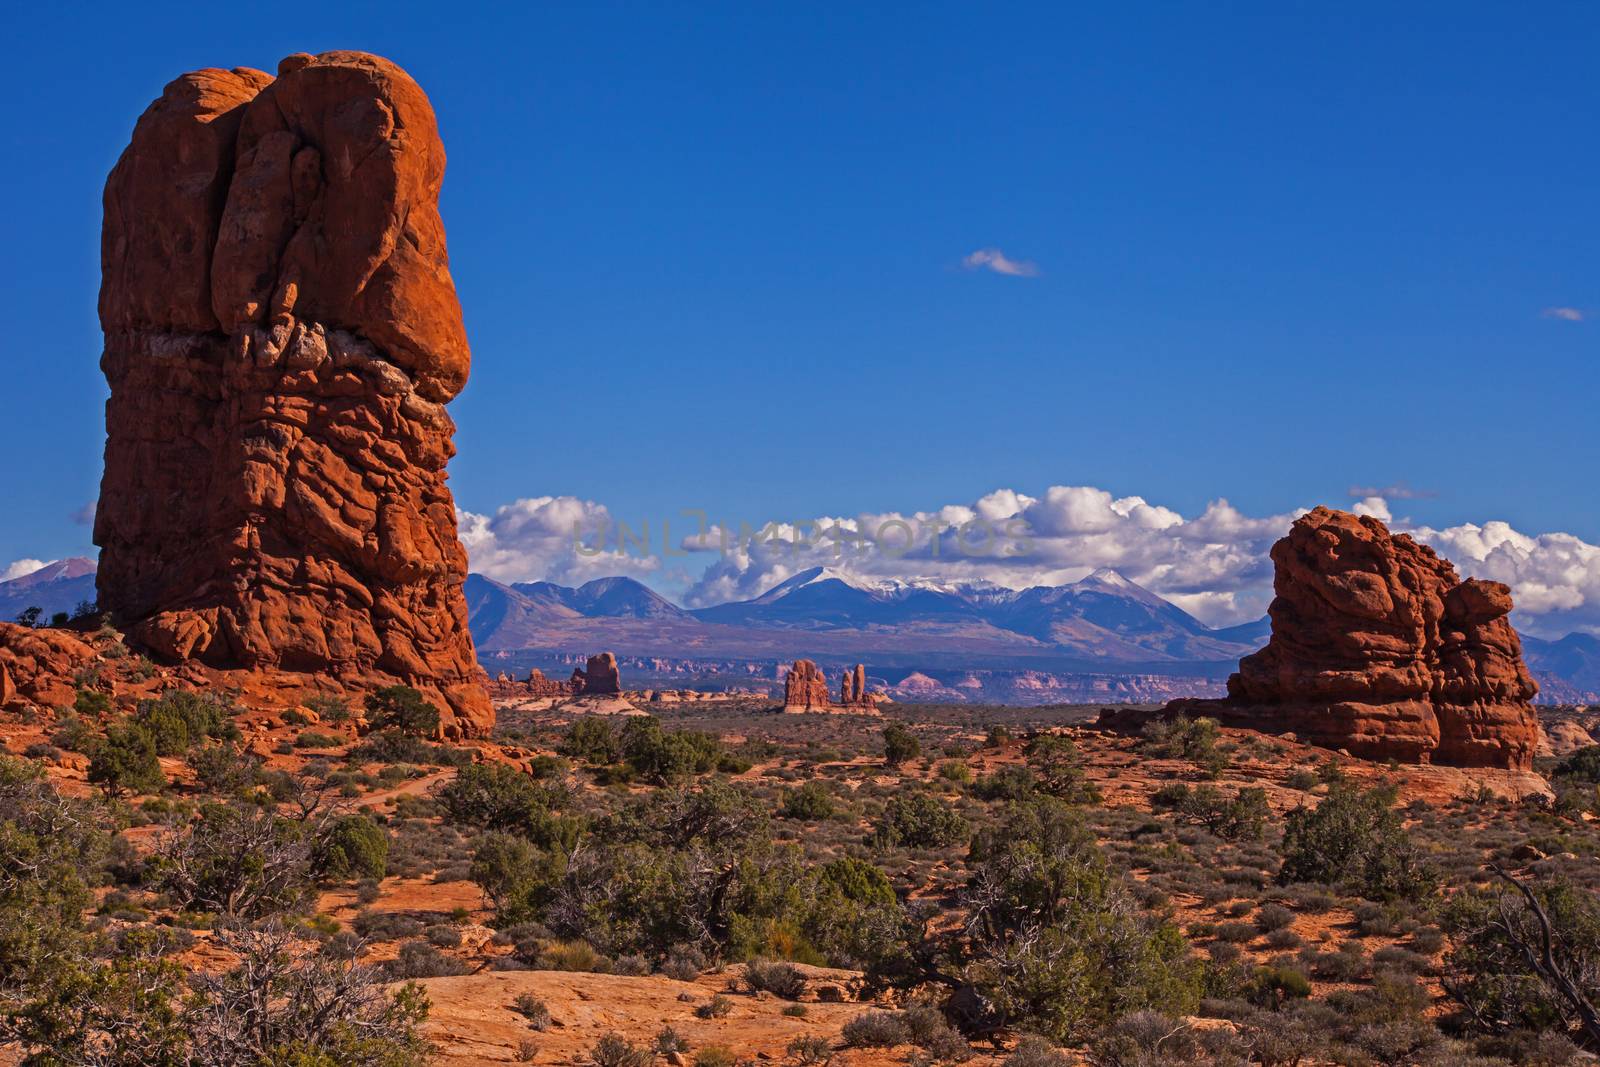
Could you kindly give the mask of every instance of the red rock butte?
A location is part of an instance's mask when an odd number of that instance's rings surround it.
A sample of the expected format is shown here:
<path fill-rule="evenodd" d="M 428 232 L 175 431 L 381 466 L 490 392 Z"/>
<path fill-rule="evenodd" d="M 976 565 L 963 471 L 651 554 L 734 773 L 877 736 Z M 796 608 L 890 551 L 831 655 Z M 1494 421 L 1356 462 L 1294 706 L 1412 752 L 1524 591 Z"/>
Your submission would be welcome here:
<path fill-rule="evenodd" d="M 1293 733 L 1302 741 L 1372 759 L 1471 767 L 1530 769 L 1540 733 L 1530 700 L 1538 691 L 1522 659 L 1520 640 L 1507 617 L 1513 606 L 1509 588 L 1498 582 L 1459 579 L 1451 563 L 1406 535 L 1394 535 L 1378 520 L 1320 507 L 1301 517 L 1271 551 L 1275 574 L 1270 643 L 1244 659 L 1229 680 L 1226 700 L 1175 700 L 1167 709 L 1190 716 L 1209 715 L 1230 725 Z"/>
<path fill-rule="evenodd" d="M 218 667 L 324 675 L 359 686 L 403 680 L 437 699 L 450 736 L 485 732 L 494 718 L 470 637 L 462 588 L 467 564 L 445 475 L 455 428 L 444 407 L 467 382 L 470 355 L 437 205 L 446 160 L 431 106 L 416 82 L 392 62 L 356 51 L 286 57 L 275 77 L 247 68 L 200 70 L 178 77 L 144 113 L 105 186 L 99 311 L 106 342 L 101 364 L 110 384 L 105 470 L 95 525 L 99 603 L 142 645 L 160 656 Z"/>

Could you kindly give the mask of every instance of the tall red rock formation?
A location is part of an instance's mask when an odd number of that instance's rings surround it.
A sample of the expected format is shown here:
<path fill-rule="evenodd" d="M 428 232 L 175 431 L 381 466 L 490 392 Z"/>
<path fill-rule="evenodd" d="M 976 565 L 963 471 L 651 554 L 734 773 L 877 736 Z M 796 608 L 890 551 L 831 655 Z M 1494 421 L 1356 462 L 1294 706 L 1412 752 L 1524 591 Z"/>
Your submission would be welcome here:
<path fill-rule="evenodd" d="M 1529 768 L 1538 742 L 1538 724 L 1529 700 L 1538 692 L 1521 658 L 1520 642 L 1507 617 L 1513 606 L 1509 589 L 1501 583 L 1459 578 L 1451 564 L 1407 535 L 1394 535 L 1378 520 L 1320 507 L 1300 518 L 1271 551 L 1275 574 L 1271 640 L 1263 649 L 1243 659 L 1228 684 L 1228 698 L 1220 701 L 1183 700 L 1167 706 L 1185 715 L 1210 715 L 1232 725 L 1295 733 L 1301 740 L 1367 758 L 1473 767 Z"/>
<path fill-rule="evenodd" d="M 444 407 L 465 384 L 471 358 L 436 207 L 446 160 L 428 98 L 400 67 L 364 52 L 333 52 L 285 58 L 276 79 L 260 71 L 207 69 L 181 76 L 147 109 L 105 187 L 100 306 L 108 383 L 106 466 L 96 520 L 99 604 L 129 628 L 132 639 L 163 656 L 228 668 L 320 674 L 358 685 L 404 680 L 436 699 L 449 734 L 484 733 L 494 717 L 474 653 L 462 589 L 467 567 L 445 474 L 455 428 Z"/>
<path fill-rule="evenodd" d="M 807 659 L 800 659 L 795 662 L 785 678 L 784 712 L 833 711 L 826 678 L 815 662 Z"/>
<path fill-rule="evenodd" d="M 615 655 L 609 651 L 588 657 L 585 668 L 581 673 L 581 682 L 577 691 L 578 695 L 615 695 L 621 692 L 620 675 Z M 578 679 L 580 672 L 575 672 L 574 679 Z"/>

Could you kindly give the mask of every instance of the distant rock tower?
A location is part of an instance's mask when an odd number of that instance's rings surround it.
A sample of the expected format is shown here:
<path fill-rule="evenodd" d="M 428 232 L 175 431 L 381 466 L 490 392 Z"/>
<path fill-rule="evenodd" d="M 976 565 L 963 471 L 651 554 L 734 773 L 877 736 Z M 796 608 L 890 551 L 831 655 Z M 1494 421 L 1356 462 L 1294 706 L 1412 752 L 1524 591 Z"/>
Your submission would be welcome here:
<path fill-rule="evenodd" d="M 834 710 L 829 694 L 826 678 L 815 662 L 807 659 L 796 660 L 785 678 L 785 691 L 783 711 L 788 712 L 825 712 Z"/>
<path fill-rule="evenodd" d="M 201 70 L 180 76 L 145 112 L 105 186 L 100 310 L 105 339 L 102 367 L 110 385 L 104 474 L 95 525 L 99 604 L 127 626 L 134 641 L 162 656 L 220 667 L 326 675 L 357 686 L 404 682 L 424 690 L 441 709 L 447 735 L 479 734 L 493 726 L 493 715 L 468 629 L 463 587 L 467 566 L 445 473 L 455 428 L 444 407 L 467 382 L 470 356 L 437 205 L 446 161 L 432 109 L 420 87 L 397 65 L 363 52 L 330 52 L 285 58 L 276 77 L 246 68 Z"/>

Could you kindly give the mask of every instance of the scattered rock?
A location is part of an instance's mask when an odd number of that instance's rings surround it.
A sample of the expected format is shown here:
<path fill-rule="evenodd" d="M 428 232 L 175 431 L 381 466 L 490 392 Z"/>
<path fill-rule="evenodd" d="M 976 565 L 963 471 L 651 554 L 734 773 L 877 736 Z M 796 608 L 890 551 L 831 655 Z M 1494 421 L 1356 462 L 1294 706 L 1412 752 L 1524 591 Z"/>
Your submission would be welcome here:
<path fill-rule="evenodd" d="M 28 704 L 40 707 L 71 706 L 75 698 L 74 675 L 95 661 L 95 653 L 89 646 L 72 634 L 58 629 L 35 629 L 11 623 L 0 623 L 0 708 Z"/>
<path fill-rule="evenodd" d="M 353 686 L 411 683 L 441 707 L 447 736 L 486 734 L 494 717 L 467 627 L 466 562 L 444 473 L 455 428 L 444 407 L 464 386 L 471 360 L 437 207 L 445 160 L 429 100 L 404 70 L 359 51 L 287 57 L 276 79 L 260 71 L 207 69 L 180 76 L 144 113 L 105 187 L 100 314 L 106 340 L 102 366 L 110 385 L 105 472 L 95 521 L 99 605 L 130 623 L 131 640 L 169 660 L 195 660 L 215 668 L 317 673 Z"/>

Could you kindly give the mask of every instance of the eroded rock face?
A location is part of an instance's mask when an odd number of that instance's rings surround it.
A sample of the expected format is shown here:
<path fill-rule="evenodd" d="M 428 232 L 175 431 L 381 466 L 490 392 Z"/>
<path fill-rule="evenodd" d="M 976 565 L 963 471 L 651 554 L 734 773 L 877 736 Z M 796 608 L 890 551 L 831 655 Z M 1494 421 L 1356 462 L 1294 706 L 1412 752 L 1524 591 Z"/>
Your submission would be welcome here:
<path fill-rule="evenodd" d="M 807 659 L 796 660 L 785 678 L 784 712 L 832 711 L 833 707 L 826 678 L 815 662 Z"/>
<path fill-rule="evenodd" d="M 577 691 L 577 695 L 615 695 L 621 692 L 620 674 L 614 653 L 606 652 L 588 657 L 584 671 L 574 673 L 575 680 L 581 672 L 581 683 Z"/>
<path fill-rule="evenodd" d="M 1275 598 L 1270 608 L 1273 635 L 1265 648 L 1245 658 L 1229 681 L 1226 701 L 1175 701 L 1169 708 L 1185 714 L 1211 714 L 1229 724 L 1295 733 L 1303 741 L 1369 758 L 1472 767 L 1530 768 L 1538 740 L 1538 724 L 1529 701 L 1538 690 L 1522 661 L 1520 642 L 1507 617 L 1513 605 L 1508 587 L 1500 583 L 1459 579 L 1452 565 L 1406 535 L 1394 535 L 1378 520 L 1320 507 L 1296 521 L 1289 535 L 1274 544 Z"/>
<path fill-rule="evenodd" d="M 445 161 L 432 110 L 420 88 L 392 62 L 359 52 L 285 58 L 276 79 L 259 71 L 207 69 L 180 76 L 144 114 L 106 185 L 100 313 L 106 340 L 102 366 L 111 386 L 105 471 L 96 518 L 99 604 L 128 626 L 132 639 L 162 656 L 220 667 L 323 674 L 356 684 L 401 680 L 436 698 L 450 734 L 484 733 L 494 717 L 473 652 L 462 588 L 467 566 L 445 477 L 455 427 L 443 407 L 464 385 L 471 360 L 436 207 Z"/>
<path fill-rule="evenodd" d="M 74 676 L 93 663 L 96 655 L 91 648 L 72 634 L 56 629 L 36 629 L 8 623 L 0 623 L 0 708 L 25 706 L 46 707 L 71 706 L 76 696 Z"/>

